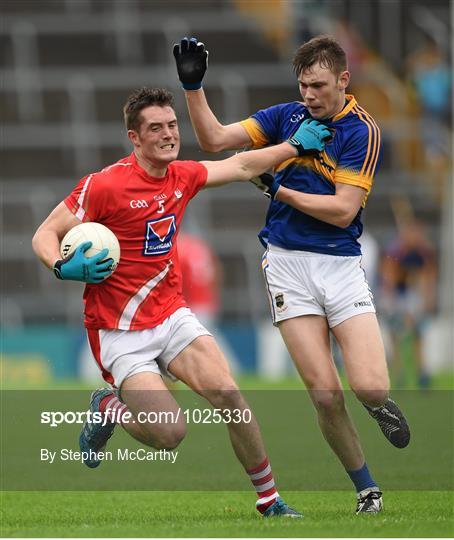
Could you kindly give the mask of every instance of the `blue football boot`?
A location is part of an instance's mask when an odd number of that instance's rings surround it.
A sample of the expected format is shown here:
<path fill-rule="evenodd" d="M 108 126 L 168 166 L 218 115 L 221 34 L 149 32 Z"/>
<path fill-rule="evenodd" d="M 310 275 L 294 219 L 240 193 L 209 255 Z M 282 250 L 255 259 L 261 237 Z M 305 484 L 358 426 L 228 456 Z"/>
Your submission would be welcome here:
<path fill-rule="evenodd" d="M 79 437 L 79 445 L 81 452 L 85 452 L 87 456 L 83 461 L 89 468 L 97 468 L 101 462 L 101 459 L 97 459 L 97 454 L 105 449 L 107 441 L 112 436 L 116 423 L 107 421 L 104 426 L 104 418 L 102 422 L 94 422 L 92 418 L 87 418 Z M 90 413 L 99 412 L 100 401 L 111 394 L 114 398 L 114 392 L 109 389 L 97 389 L 91 394 L 90 409 Z"/>
<path fill-rule="evenodd" d="M 279 496 L 274 503 L 270 506 L 267 509 L 263 514 L 264 518 L 274 517 L 297 518 L 302 518 L 304 515 L 289 507 Z"/>

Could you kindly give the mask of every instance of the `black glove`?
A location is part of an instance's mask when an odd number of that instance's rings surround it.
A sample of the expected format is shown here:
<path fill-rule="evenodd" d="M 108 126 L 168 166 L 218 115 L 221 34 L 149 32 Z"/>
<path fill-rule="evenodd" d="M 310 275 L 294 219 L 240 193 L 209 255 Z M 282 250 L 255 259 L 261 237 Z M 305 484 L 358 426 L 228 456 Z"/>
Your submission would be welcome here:
<path fill-rule="evenodd" d="M 202 87 L 202 80 L 206 71 L 208 63 L 208 53 L 203 43 L 198 42 L 197 38 L 193 37 L 189 39 L 186 37 L 181 40 L 180 45 L 174 44 L 173 52 L 175 59 L 179 78 L 185 90 L 196 90 Z"/>
<path fill-rule="evenodd" d="M 263 192 L 265 196 L 274 200 L 275 196 L 277 192 L 281 186 L 275 179 L 273 175 L 268 173 L 264 173 L 249 180 L 259 189 Z"/>

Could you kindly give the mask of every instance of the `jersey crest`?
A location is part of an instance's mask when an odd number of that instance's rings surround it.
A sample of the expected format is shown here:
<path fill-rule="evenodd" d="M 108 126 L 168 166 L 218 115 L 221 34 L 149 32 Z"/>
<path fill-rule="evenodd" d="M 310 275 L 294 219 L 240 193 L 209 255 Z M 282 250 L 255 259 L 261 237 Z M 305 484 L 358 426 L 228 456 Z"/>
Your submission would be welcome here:
<path fill-rule="evenodd" d="M 173 245 L 173 240 L 176 230 L 176 222 L 175 215 L 172 215 L 153 220 L 146 221 L 146 236 L 144 246 L 143 254 L 147 256 L 160 255 L 167 253 L 170 251 Z"/>

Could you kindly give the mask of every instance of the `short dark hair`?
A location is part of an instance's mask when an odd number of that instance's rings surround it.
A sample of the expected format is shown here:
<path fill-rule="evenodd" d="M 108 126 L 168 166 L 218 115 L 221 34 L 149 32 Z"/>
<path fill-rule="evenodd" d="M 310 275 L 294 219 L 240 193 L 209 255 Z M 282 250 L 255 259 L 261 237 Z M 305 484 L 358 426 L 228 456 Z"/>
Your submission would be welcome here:
<path fill-rule="evenodd" d="M 162 88 L 155 88 L 143 87 L 137 90 L 136 90 L 129 96 L 123 109 L 124 119 L 127 130 L 131 130 L 138 131 L 142 121 L 140 113 L 145 108 L 153 105 L 162 107 L 169 106 L 174 108 L 174 101 L 173 94 L 167 90 Z"/>
<path fill-rule="evenodd" d="M 346 53 L 336 40 L 329 36 L 322 35 L 313 38 L 299 47 L 296 52 L 293 61 L 293 68 L 298 78 L 301 73 L 318 62 L 322 67 L 327 68 L 337 76 L 347 69 L 347 62 Z"/>

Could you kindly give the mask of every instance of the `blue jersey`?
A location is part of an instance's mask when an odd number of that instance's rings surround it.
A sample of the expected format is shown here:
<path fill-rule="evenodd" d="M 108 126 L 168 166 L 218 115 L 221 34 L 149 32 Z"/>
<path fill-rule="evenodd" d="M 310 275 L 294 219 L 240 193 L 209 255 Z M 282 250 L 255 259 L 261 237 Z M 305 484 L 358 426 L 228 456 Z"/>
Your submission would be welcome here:
<path fill-rule="evenodd" d="M 350 184 L 365 189 L 365 194 L 363 204 L 351 224 L 345 228 L 335 226 L 312 217 L 280 201 L 272 201 L 267 214 L 265 227 L 258 236 L 265 246 L 269 243 L 286 249 L 308 251 L 339 256 L 355 256 L 361 254 L 358 239 L 362 232 L 361 214 L 372 185 L 374 176 L 379 166 L 381 151 L 380 131 L 374 119 L 358 104 L 353 96 L 346 95 L 346 104 L 342 111 L 332 118 L 322 121 L 334 134 L 333 140 L 327 143 L 323 152 L 316 156 L 295 157 L 287 160 L 274 169 L 277 182 L 288 188 L 307 193 L 322 195 L 335 195 L 336 183 Z M 311 117 L 306 107 L 300 101 L 277 105 L 260 111 L 241 123 L 248 133 L 255 148 L 283 142 L 293 135 L 303 120 Z"/>

